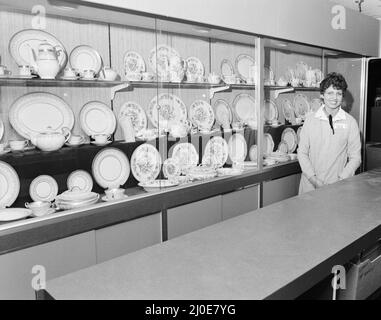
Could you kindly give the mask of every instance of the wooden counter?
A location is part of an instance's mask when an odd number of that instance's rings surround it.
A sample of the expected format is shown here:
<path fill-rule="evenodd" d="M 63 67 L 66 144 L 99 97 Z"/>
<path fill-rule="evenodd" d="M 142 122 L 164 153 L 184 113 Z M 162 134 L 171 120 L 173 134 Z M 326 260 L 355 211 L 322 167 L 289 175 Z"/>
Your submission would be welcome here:
<path fill-rule="evenodd" d="M 47 292 L 57 299 L 270 299 L 289 299 L 297 297 L 330 274 L 333 266 L 337 264 L 344 264 L 360 251 L 375 242 L 381 235 L 381 169 L 377 169 L 300 196 L 295 197 L 182 236 L 154 246 L 57 278 L 47 282 Z"/>

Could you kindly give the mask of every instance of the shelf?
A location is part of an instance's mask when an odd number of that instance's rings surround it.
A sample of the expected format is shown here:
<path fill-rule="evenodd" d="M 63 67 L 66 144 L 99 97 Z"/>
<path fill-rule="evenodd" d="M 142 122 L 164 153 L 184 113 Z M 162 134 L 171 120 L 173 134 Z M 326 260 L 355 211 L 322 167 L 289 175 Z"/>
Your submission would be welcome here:
<path fill-rule="evenodd" d="M 265 89 L 270 90 L 277 90 L 288 89 L 292 89 L 296 91 L 320 91 L 320 88 L 316 87 L 301 87 L 283 86 L 264 86 Z"/>
<path fill-rule="evenodd" d="M 108 88 L 116 86 L 125 83 L 122 81 L 115 81 L 93 80 L 62 80 L 54 79 L 50 80 L 46 79 L 40 79 L 36 78 L 32 79 L 7 78 L 6 78 L 0 78 L 0 86 L 15 86 L 38 87 L 99 87 Z"/>

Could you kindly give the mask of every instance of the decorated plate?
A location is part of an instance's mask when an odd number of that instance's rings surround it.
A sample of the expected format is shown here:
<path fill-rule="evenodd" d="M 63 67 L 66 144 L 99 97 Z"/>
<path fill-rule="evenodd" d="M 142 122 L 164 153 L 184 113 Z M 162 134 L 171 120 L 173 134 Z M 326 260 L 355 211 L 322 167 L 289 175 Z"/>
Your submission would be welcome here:
<path fill-rule="evenodd" d="M 245 159 L 247 155 L 247 144 L 245 139 L 243 135 L 239 133 L 236 133 L 230 137 L 228 144 L 228 150 L 229 156 L 233 163 L 234 162 L 243 162 Z"/>
<path fill-rule="evenodd" d="M 263 148 L 263 152 L 265 155 L 270 153 L 273 152 L 274 148 L 274 142 L 272 137 L 271 134 L 267 133 L 264 134 Z"/>
<path fill-rule="evenodd" d="M 18 196 L 20 189 L 20 181 L 18 175 L 12 166 L 5 162 L 0 161 L 0 208 L 8 207 L 12 205 Z"/>
<path fill-rule="evenodd" d="M 172 154 L 172 158 L 175 158 L 178 162 L 180 167 L 181 173 L 185 174 L 189 168 L 196 167 L 199 161 L 199 155 L 196 150 L 194 146 L 190 143 L 177 143 L 173 148 Z"/>
<path fill-rule="evenodd" d="M 122 105 L 119 114 L 119 118 L 125 116 L 126 116 L 130 117 L 136 136 L 142 130 L 147 128 L 147 117 L 145 112 L 143 108 L 137 103 L 132 101 L 128 101 Z"/>
<path fill-rule="evenodd" d="M 0 141 L 2 139 L 4 132 L 4 125 L 2 120 L 0 117 Z"/>
<path fill-rule="evenodd" d="M 112 110 L 105 104 L 99 101 L 92 101 L 85 104 L 82 108 L 80 112 L 79 118 L 81 127 L 84 132 L 89 136 L 100 134 L 111 134 L 115 131 L 116 125 L 116 119 Z"/>
<path fill-rule="evenodd" d="M 69 176 L 67 180 L 67 186 L 68 190 L 70 190 L 75 187 L 80 188 L 78 189 L 85 192 L 89 192 L 92 190 L 93 186 L 93 181 L 91 176 L 87 171 L 81 170 L 77 170 L 72 172 Z"/>
<path fill-rule="evenodd" d="M 168 158 L 164 161 L 162 170 L 163 170 L 164 177 L 169 178 L 171 178 L 179 176 L 181 173 L 181 169 L 178 161 L 176 158 L 170 157 L 172 158 Z"/>
<path fill-rule="evenodd" d="M 76 47 L 71 51 L 69 59 L 71 67 L 77 70 L 81 73 L 85 70 L 93 70 L 97 75 L 101 69 L 103 64 L 102 59 L 99 53 L 95 49 L 90 46 L 86 45 L 81 45 Z"/>
<path fill-rule="evenodd" d="M 20 31 L 13 35 L 9 42 L 9 51 L 12 57 L 19 66 L 24 65 L 28 65 L 32 66 L 34 63 L 33 59 L 33 55 L 31 51 L 32 48 L 36 55 L 38 54 L 38 47 L 42 42 L 46 41 L 57 49 L 60 53 L 58 56 L 58 60 L 60 68 L 61 69 L 65 67 L 67 63 L 67 54 L 65 48 L 61 42 L 55 37 L 51 34 L 45 31 L 37 29 L 26 29 Z"/>
<path fill-rule="evenodd" d="M 235 74 L 234 69 L 234 67 L 230 60 L 226 59 L 222 59 L 220 67 L 222 76 L 231 76 Z"/>
<path fill-rule="evenodd" d="M 160 127 L 168 130 L 170 125 L 169 122 L 182 122 L 184 123 L 187 119 L 187 109 L 183 101 L 178 97 L 172 94 L 167 93 L 163 93 L 158 96 L 154 97 L 149 104 L 148 109 L 148 116 L 153 125 L 157 128 Z"/>
<path fill-rule="evenodd" d="M 256 108 L 256 102 L 253 96 L 249 95 L 250 94 L 241 93 L 236 96 L 233 102 L 233 109 L 235 114 L 239 121 L 240 120 L 246 122 L 246 120 L 250 119 L 254 119 L 255 123 L 257 121 Z"/>
<path fill-rule="evenodd" d="M 282 133 L 281 138 L 281 140 L 287 143 L 288 149 L 287 153 L 293 153 L 295 150 L 297 146 L 297 142 L 298 140 L 297 136 L 295 132 L 292 128 L 285 128 Z"/>
<path fill-rule="evenodd" d="M 312 113 L 313 112 L 316 112 L 321 106 L 321 99 L 319 98 L 316 98 L 312 99 L 310 104 L 311 108 Z"/>
<path fill-rule="evenodd" d="M 129 161 L 127 157 L 121 150 L 114 148 L 105 148 L 96 154 L 93 160 L 92 165 L 92 170 L 93 176 L 96 181 L 98 185 L 104 188 L 118 188 L 124 185 L 128 179 L 130 172 L 130 166 Z"/>
<path fill-rule="evenodd" d="M 136 180 L 140 182 L 145 182 L 155 180 L 159 174 L 161 169 L 162 161 L 161 157 L 157 149 L 151 144 L 146 143 L 137 147 L 134 151 L 131 157 L 131 167 L 132 173 Z"/>
<path fill-rule="evenodd" d="M 187 66 L 187 70 L 186 72 L 196 77 L 200 77 L 204 76 L 204 67 L 201 61 L 196 57 L 188 57 L 186 60 Z"/>
<path fill-rule="evenodd" d="M 148 60 L 150 68 L 160 77 L 167 77 L 167 76 L 169 72 L 169 63 L 172 57 L 175 56 L 179 58 L 180 58 L 180 54 L 173 48 L 164 44 L 161 44 L 156 46 L 150 51 Z"/>
<path fill-rule="evenodd" d="M 5 209 L 0 209 L 0 221 L 4 222 L 7 221 L 13 221 L 23 219 L 33 214 L 31 209 L 19 208 L 7 208 Z"/>
<path fill-rule="evenodd" d="M 255 76 L 250 74 L 251 70 L 255 64 L 255 60 L 249 55 L 245 54 L 241 54 L 236 58 L 235 62 L 235 66 L 238 74 L 242 80 L 247 81 L 250 76 L 252 77 Z"/>
<path fill-rule="evenodd" d="M 215 117 L 218 124 L 224 127 L 225 127 L 229 126 L 232 122 L 233 118 L 233 115 L 230 107 L 227 101 L 226 101 L 222 99 L 218 99 L 214 102 L 213 106 Z"/>
<path fill-rule="evenodd" d="M 296 94 L 294 98 L 293 104 L 296 116 L 300 118 L 305 119 L 305 118 L 307 114 L 310 110 L 310 106 L 307 97 L 303 94 Z"/>
<path fill-rule="evenodd" d="M 30 197 L 31 197 L 33 201 L 53 201 L 56 197 L 58 193 L 58 185 L 55 179 L 52 177 L 48 175 L 40 175 L 33 180 L 30 185 L 29 190 Z"/>
<path fill-rule="evenodd" d="M 228 145 L 225 139 L 221 137 L 217 136 L 215 136 L 210 139 L 206 144 L 202 160 L 202 164 L 205 165 L 215 167 L 221 167 L 224 165 L 228 158 L 229 153 L 228 146 Z"/>
<path fill-rule="evenodd" d="M 249 150 L 249 157 L 250 161 L 257 162 L 257 158 L 258 156 L 257 151 L 258 153 L 257 146 L 258 145 L 252 145 Z"/>
<path fill-rule="evenodd" d="M 270 100 L 266 100 L 265 103 L 264 115 L 265 121 L 271 122 L 278 119 L 278 110 L 277 106 L 274 101 Z"/>
<path fill-rule="evenodd" d="M 277 151 L 283 152 L 284 153 L 288 153 L 288 144 L 286 142 L 282 140 L 278 145 Z"/>
<path fill-rule="evenodd" d="M 282 99 L 282 108 L 283 114 L 286 120 L 287 120 L 290 122 L 292 122 L 294 118 L 294 111 L 292 103 L 288 99 L 284 99 L 283 101 Z"/>
<path fill-rule="evenodd" d="M 124 58 L 124 70 L 125 74 L 132 73 L 140 73 L 145 72 L 145 68 L 146 69 L 144 60 L 140 54 L 134 51 L 129 51 L 125 53 Z"/>
<path fill-rule="evenodd" d="M 306 79 L 306 73 L 308 69 L 308 65 L 305 63 L 301 61 L 296 64 L 295 75 L 297 79 L 302 80 Z"/>
<path fill-rule="evenodd" d="M 203 100 L 195 100 L 191 105 L 189 109 L 189 116 L 192 123 L 199 128 L 209 129 L 213 126 L 215 119 L 215 117 L 213 109 L 210 104 Z"/>
<path fill-rule="evenodd" d="M 178 182 L 174 181 L 175 180 L 158 179 L 156 180 L 143 182 L 139 182 L 138 184 L 141 188 L 142 187 L 148 192 L 152 191 L 156 191 L 157 189 L 164 188 L 172 187 L 178 185 Z"/>
<path fill-rule="evenodd" d="M 11 106 L 9 114 L 9 120 L 15 130 L 22 136 L 27 139 L 31 139 L 31 136 L 45 131 L 49 126 L 55 131 L 61 131 L 64 126 L 71 130 L 74 125 L 74 113 L 67 103 L 56 95 L 50 93 L 36 92 L 32 92 L 24 95 L 17 99 Z"/>

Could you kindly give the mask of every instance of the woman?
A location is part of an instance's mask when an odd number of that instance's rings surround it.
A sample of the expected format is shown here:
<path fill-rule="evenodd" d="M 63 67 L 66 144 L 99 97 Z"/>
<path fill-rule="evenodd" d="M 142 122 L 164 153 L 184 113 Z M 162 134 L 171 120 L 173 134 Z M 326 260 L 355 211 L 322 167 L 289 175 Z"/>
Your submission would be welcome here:
<path fill-rule="evenodd" d="M 355 119 L 341 108 L 343 97 L 347 88 L 347 84 L 343 76 L 337 73 L 331 73 L 320 83 L 320 94 L 323 104 L 316 112 L 308 115 L 302 128 L 300 134 L 300 139 L 298 149 L 298 158 L 302 171 L 302 175 L 299 188 L 299 194 L 314 190 L 328 184 L 353 176 L 361 161 L 361 146 L 360 135 L 358 125 Z"/>

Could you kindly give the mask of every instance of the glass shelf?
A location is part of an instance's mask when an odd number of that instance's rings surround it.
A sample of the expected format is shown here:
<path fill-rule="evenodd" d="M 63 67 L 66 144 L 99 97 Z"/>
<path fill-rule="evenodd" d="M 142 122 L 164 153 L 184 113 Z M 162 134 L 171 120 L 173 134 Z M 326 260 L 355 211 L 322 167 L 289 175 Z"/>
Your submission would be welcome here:
<path fill-rule="evenodd" d="M 6 78 L 0 78 L 0 86 L 16 86 L 39 87 L 98 87 L 102 87 L 106 88 L 113 87 L 124 83 L 126 82 L 120 81 L 115 81 L 93 80 L 74 80 L 52 79 L 53 80 L 47 79 L 41 79 L 35 78 L 29 79 L 13 78 L 10 77 Z"/>
<path fill-rule="evenodd" d="M 318 87 L 301 87 L 283 86 L 264 86 L 265 89 L 272 90 L 292 89 L 296 91 L 320 91 L 320 88 Z"/>

